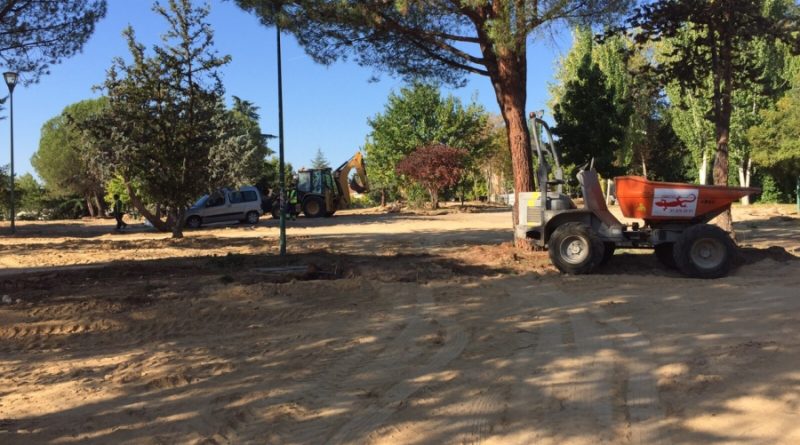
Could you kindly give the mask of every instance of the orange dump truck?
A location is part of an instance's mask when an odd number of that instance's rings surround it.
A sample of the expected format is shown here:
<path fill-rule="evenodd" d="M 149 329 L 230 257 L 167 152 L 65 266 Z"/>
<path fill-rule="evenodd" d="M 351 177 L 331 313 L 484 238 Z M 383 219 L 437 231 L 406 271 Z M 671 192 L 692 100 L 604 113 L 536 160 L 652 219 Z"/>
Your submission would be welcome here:
<path fill-rule="evenodd" d="M 644 223 L 623 224 L 607 208 L 597 174 L 589 163 L 577 173 L 584 199 L 583 208 L 578 208 L 568 195 L 563 193 L 563 173 L 548 125 L 537 116 L 531 116 L 533 144 L 537 157 L 536 183 L 538 191 L 519 193 L 519 208 L 516 228 L 517 236 L 529 239 L 532 244 L 547 249 L 552 262 L 562 273 L 579 274 L 590 273 L 608 262 L 617 248 L 632 248 L 653 249 L 658 259 L 668 267 L 677 269 L 687 276 L 701 278 L 717 278 L 727 275 L 733 264 L 736 247 L 729 234 L 709 221 L 729 208 L 733 201 L 760 191 L 756 188 L 727 187 L 650 181 L 643 177 L 625 176 L 616 178 L 616 196 L 625 217 L 642 219 Z M 546 144 L 539 135 L 547 135 L 550 141 Z"/>

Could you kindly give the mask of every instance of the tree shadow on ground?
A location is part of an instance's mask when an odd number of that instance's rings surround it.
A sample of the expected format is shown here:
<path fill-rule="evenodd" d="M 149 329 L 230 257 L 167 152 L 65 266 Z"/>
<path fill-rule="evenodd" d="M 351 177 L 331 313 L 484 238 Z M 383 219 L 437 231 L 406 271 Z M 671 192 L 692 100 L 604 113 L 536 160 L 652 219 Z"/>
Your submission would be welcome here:
<path fill-rule="evenodd" d="M 87 401 L 63 407 L 54 402 L 36 414 L 0 419 L 1 443 L 361 443 L 368 442 L 433 444 L 481 441 L 492 436 L 560 444 L 628 441 L 629 433 L 647 433 L 645 443 L 716 443 L 728 440 L 754 443 L 764 438 L 717 428 L 695 428 L 684 419 L 705 415 L 738 420 L 736 401 L 744 397 L 780 400 L 786 388 L 796 387 L 798 301 L 791 296 L 799 282 L 776 282 L 786 271 L 778 267 L 757 279 L 749 275 L 709 281 L 626 272 L 623 282 L 605 277 L 525 273 L 525 256 L 494 264 L 433 254 L 361 255 L 318 250 L 286 256 L 234 254 L 220 257 L 111 263 L 100 270 L 46 272 L 26 275 L 21 288 L 13 278 L 0 280 L 1 291 L 26 302 L 3 310 L 18 311 L 28 322 L 0 328 L 3 377 L 7 388 L 28 388 L 29 394 L 4 393 L 1 400 L 42 397 L 42 387 L 79 392 Z M 646 401 L 638 385 L 643 368 L 656 386 L 655 400 Z M 736 297 L 718 292 L 719 286 L 750 286 Z M 660 368 L 674 364 L 681 370 L 661 379 Z M 100 388 L 106 388 L 103 398 L 91 396 Z M 640 405 L 649 403 L 655 408 L 644 412 Z M 375 242 L 363 236 L 353 242 Z"/>

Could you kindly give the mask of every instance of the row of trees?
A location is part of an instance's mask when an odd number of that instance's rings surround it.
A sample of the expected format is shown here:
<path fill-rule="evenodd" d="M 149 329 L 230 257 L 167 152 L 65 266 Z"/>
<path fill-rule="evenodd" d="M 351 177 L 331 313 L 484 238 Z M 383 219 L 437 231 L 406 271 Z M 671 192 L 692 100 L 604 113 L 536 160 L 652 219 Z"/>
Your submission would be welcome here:
<path fill-rule="evenodd" d="M 677 30 L 674 36 L 640 45 L 632 37 L 618 34 L 608 36 L 600 43 L 595 42 L 592 31 L 586 27 L 574 30 L 574 47 L 561 61 L 556 84 L 551 86 L 551 104 L 557 123 L 556 132 L 560 137 L 559 144 L 568 161 L 578 165 L 593 156 L 600 172 L 608 177 L 621 173 L 643 174 L 651 179 L 708 182 L 709 163 L 717 149 L 717 118 L 713 111 L 713 75 L 705 70 L 705 84 L 690 84 L 696 73 L 666 75 L 662 70 L 700 62 L 684 59 L 676 60 L 698 31 Z M 730 122 L 726 149 L 732 159 L 724 178 L 735 185 L 750 186 L 754 168 L 759 171 L 759 180 L 770 187 L 772 177 L 779 177 L 784 193 L 794 187 L 791 166 L 796 164 L 800 152 L 790 153 L 791 135 L 783 131 L 784 148 L 776 150 L 775 141 L 781 140 L 772 129 L 790 128 L 778 121 L 789 117 L 776 111 L 776 104 L 789 102 L 791 94 L 779 102 L 797 80 L 799 58 L 791 54 L 791 47 L 769 38 L 753 39 L 736 56 L 747 61 L 746 72 L 737 76 L 739 88 L 732 93 Z M 789 3 L 782 1 L 766 2 L 761 13 L 776 19 L 786 16 Z M 768 190 L 765 197 L 772 199 L 777 196 Z"/>
<path fill-rule="evenodd" d="M 645 57 L 642 69 L 659 89 L 671 84 L 711 101 L 701 116 L 714 124 L 714 183 L 728 184 L 728 161 L 735 93 L 751 83 L 762 85 L 764 80 L 755 75 L 757 64 L 748 58 L 748 50 L 754 46 L 784 42 L 789 51 L 799 52 L 797 31 L 800 24 L 795 3 L 779 0 L 658 0 L 641 6 L 628 13 L 631 2 L 624 0 L 606 0 L 587 2 L 579 0 L 551 1 L 513 0 L 417 2 L 290 0 L 276 3 L 271 0 L 236 0 L 240 7 L 255 14 L 267 25 L 279 24 L 293 34 L 315 60 L 326 64 L 352 55 L 360 63 L 413 80 L 421 77 L 459 85 L 468 73 L 489 77 L 504 121 L 513 167 L 515 192 L 533 189 L 530 140 L 525 113 L 527 70 L 527 45 L 531 36 L 542 36 L 550 26 L 563 22 L 606 25 L 620 22 L 621 17 L 628 17 L 612 34 L 626 36 L 639 52 L 654 45 L 671 45 L 660 60 Z M 779 4 L 780 14 L 772 14 L 771 5 Z M 616 141 L 618 134 L 602 135 Z M 652 138 L 659 132 L 646 131 Z"/>

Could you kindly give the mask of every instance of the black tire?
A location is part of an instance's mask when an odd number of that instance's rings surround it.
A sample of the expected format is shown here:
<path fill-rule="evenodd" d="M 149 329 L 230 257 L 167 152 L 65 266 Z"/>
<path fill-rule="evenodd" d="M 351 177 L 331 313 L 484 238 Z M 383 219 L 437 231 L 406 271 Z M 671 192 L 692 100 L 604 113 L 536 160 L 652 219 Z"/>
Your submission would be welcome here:
<path fill-rule="evenodd" d="M 585 224 L 577 222 L 571 222 L 560 225 L 552 234 L 548 242 L 548 250 L 551 261 L 561 272 L 575 275 L 591 273 L 602 261 L 605 249 L 603 243 L 596 235 L 590 227 Z"/>
<path fill-rule="evenodd" d="M 316 218 L 324 216 L 326 212 L 325 204 L 322 198 L 317 196 L 311 196 L 306 198 L 303 202 L 303 212 L 306 217 L 311 218 Z"/>
<path fill-rule="evenodd" d="M 195 229 L 200 228 L 202 224 L 202 220 L 199 216 L 193 215 L 195 216 L 190 216 L 186 221 L 186 227 L 190 229 Z"/>
<path fill-rule="evenodd" d="M 325 213 L 325 217 L 332 217 L 335 213 L 337 211 L 333 210 L 335 211 L 328 211 Z"/>
<path fill-rule="evenodd" d="M 655 246 L 654 251 L 656 257 L 660 263 L 669 269 L 678 269 L 674 257 L 674 243 L 663 243 Z"/>
<path fill-rule="evenodd" d="M 252 225 L 254 225 L 258 223 L 260 216 L 260 214 L 256 211 L 251 211 L 246 214 L 245 221 L 245 223 Z"/>
<path fill-rule="evenodd" d="M 270 212 L 273 218 L 276 219 L 280 219 L 280 206 L 276 204 L 277 205 L 273 205 Z"/>
<path fill-rule="evenodd" d="M 612 242 L 603 242 L 604 248 L 603 254 L 602 258 L 599 263 L 599 266 L 604 266 L 610 261 L 614 254 L 616 248 L 616 244 Z"/>
<path fill-rule="evenodd" d="M 711 279 L 723 277 L 729 273 L 735 257 L 736 247 L 729 234 L 717 226 L 706 224 L 692 225 L 685 231 L 674 245 L 673 256 L 678 269 L 684 274 L 690 277 L 697 278 Z"/>

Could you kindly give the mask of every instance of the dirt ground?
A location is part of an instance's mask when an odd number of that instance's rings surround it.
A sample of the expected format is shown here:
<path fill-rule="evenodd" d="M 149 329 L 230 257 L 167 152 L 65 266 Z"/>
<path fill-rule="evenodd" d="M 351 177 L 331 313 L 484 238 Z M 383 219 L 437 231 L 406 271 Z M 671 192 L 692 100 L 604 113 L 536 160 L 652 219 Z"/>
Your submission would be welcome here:
<path fill-rule="evenodd" d="M 190 232 L 178 241 L 135 224 L 126 233 L 112 233 L 113 221 L 19 223 L 17 236 L 0 236 L 0 412 L 0 444 L 398 444 L 800 444 L 800 217 L 792 206 L 753 206 L 733 209 L 741 252 L 738 266 L 730 276 L 719 280 L 690 280 L 663 268 L 648 252 L 622 251 L 596 276 L 562 276 L 550 265 L 546 253 L 518 251 L 511 247 L 510 213 L 500 208 L 418 214 L 352 210 L 327 219 L 289 222 L 287 258 L 278 257 L 277 222 L 266 219 L 256 226 L 213 227 Z"/>

